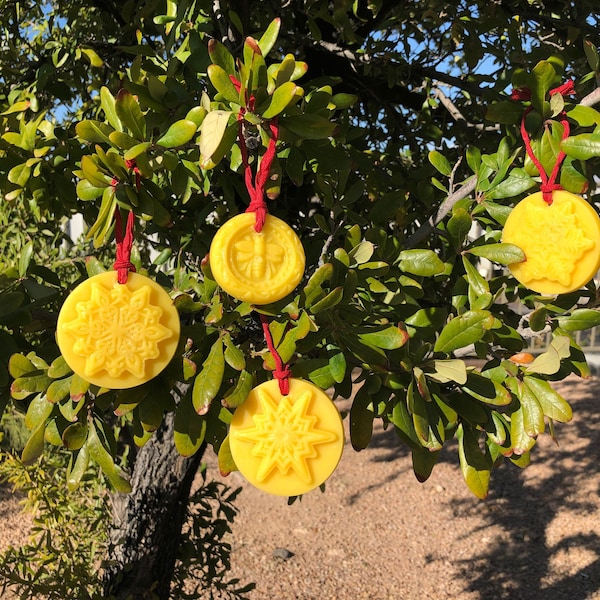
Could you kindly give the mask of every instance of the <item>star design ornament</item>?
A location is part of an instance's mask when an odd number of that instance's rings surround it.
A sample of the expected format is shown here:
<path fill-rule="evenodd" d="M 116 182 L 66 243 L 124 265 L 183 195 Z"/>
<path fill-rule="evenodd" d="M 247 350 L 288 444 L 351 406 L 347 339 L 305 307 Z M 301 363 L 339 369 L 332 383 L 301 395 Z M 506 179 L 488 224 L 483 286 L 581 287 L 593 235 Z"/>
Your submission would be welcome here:
<path fill-rule="evenodd" d="M 155 282 L 139 274 L 130 273 L 125 284 L 118 284 L 116 270 L 94 276 L 82 283 L 69 295 L 60 311 L 57 327 L 57 341 L 65 359 L 73 371 L 88 381 L 102 387 L 121 389 L 142 384 L 160 373 L 172 358 L 178 343 L 180 326 L 177 312 L 168 294 Z"/>
<path fill-rule="evenodd" d="M 579 289 L 592 279 L 600 267 L 600 220 L 594 208 L 582 198 L 566 191 L 560 190 L 552 192 L 552 204 L 548 205 L 544 200 L 541 192 L 529 196 L 520 201 L 511 212 L 504 226 L 502 238 L 503 242 L 515 244 L 522 249 L 526 257 L 524 262 L 509 265 L 510 270 L 517 280 L 527 287 L 539 293 L 548 295 L 566 293 Z"/>
<path fill-rule="evenodd" d="M 344 441 L 342 422 L 337 408 L 324 392 L 309 382 L 297 379 L 290 379 L 290 393 L 286 396 L 281 395 L 278 382 L 274 380 L 262 384 L 253 390 L 241 406 L 236 409 L 230 428 L 229 441 L 234 461 L 242 474 L 255 486 L 267 492 L 278 495 L 291 496 L 302 494 L 321 485 L 331 474 L 340 460 Z"/>

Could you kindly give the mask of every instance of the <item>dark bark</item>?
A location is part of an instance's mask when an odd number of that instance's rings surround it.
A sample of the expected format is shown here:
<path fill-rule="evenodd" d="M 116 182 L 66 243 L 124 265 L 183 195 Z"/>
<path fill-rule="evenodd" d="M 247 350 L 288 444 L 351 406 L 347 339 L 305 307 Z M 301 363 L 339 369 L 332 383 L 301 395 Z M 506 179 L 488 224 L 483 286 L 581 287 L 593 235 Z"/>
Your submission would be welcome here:
<path fill-rule="evenodd" d="M 103 575 L 104 597 L 116 600 L 144 600 L 149 599 L 168 600 L 170 587 L 191 487 L 202 456 L 202 450 L 190 458 L 183 458 L 178 454 L 173 441 L 173 416 L 169 415 L 150 441 L 140 450 L 136 458 L 132 481 L 132 493 L 114 495 L 113 524 L 110 536 L 111 545 L 105 562 Z"/>

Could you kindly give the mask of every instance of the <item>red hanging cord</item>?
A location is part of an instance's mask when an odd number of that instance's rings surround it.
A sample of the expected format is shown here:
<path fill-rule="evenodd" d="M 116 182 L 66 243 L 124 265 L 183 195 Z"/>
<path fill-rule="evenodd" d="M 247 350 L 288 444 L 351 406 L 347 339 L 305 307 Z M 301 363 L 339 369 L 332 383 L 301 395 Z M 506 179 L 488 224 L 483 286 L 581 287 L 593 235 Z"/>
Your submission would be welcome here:
<path fill-rule="evenodd" d="M 240 148 L 244 167 L 244 174 L 245 184 L 251 200 L 245 212 L 254 212 L 256 216 L 255 229 L 257 233 L 261 232 L 265 222 L 268 210 L 264 197 L 264 190 L 273 161 L 276 155 L 276 149 L 279 132 L 277 118 L 272 119 L 269 123 L 270 139 L 266 150 L 257 169 L 255 177 L 253 175 L 244 135 L 244 116 L 246 109 L 242 107 L 238 115 Z M 241 87 L 240 82 L 232 76 L 229 77 L 239 93 Z M 255 98 L 251 96 L 247 101 L 249 110 L 253 110 Z"/>
<path fill-rule="evenodd" d="M 130 258 L 134 234 L 134 215 L 132 211 L 129 212 L 125 232 L 122 231 L 122 220 L 120 210 L 118 207 L 115 212 L 115 228 L 116 252 L 116 258 L 113 267 L 118 273 L 117 275 L 118 283 L 123 284 L 127 282 L 129 272 L 136 272 L 135 266 L 131 263 Z"/>
<path fill-rule="evenodd" d="M 525 146 L 528 155 L 538 170 L 542 183 L 540 187 L 544 200 L 548 205 L 552 205 L 552 191 L 562 189 L 562 186 L 557 181 L 561 167 L 566 155 L 561 149 L 557 156 L 551 173 L 548 177 L 541 162 L 535 155 L 532 148 L 530 137 L 526 129 L 525 121 L 527 116 L 532 109 L 531 105 L 524 111 L 521 121 L 520 130 Z M 575 91 L 573 82 L 571 80 L 554 89 L 550 90 L 550 94 L 573 95 Z M 511 94 L 511 100 L 528 100 L 532 97 L 529 89 L 525 88 L 519 88 L 513 90 Z M 570 127 L 564 110 L 559 115 L 561 124 L 563 128 L 562 140 L 566 139 L 570 133 Z"/>
<path fill-rule="evenodd" d="M 287 396 L 289 393 L 289 379 L 291 372 L 288 365 L 284 364 L 274 345 L 269 327 L 269 323 L 265 315 L 260 315 L 265 340 L 268 348 L 275 362 L 276 367 L 273 372 L 273 376 L 278 379 L 280 391 L 283 396 Z"/>

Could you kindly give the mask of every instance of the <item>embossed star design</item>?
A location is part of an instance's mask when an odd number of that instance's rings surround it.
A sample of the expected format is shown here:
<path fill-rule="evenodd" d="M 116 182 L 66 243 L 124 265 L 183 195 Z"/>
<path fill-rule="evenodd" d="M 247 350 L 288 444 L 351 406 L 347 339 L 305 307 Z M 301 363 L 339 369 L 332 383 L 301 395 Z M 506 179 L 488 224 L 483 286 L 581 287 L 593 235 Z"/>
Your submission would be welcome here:
<path fill-rule="evenodd" d="M 236 437 L 254 444 L 251 454 L 262 459 L 257 473 L 257 480 L 262 483 L 275 468 L 284 476 L 292 469 L 302 481 L 310 483 L 312 478 L 307 461 L 317 456 L 316 445 L 336 440 L 335 433 L 315 428 L 316 417 L 308 413 L 313 395 L 308 391 L 294 400 L 284 395 L 278 402 L 265 391 L 257 391 L 262 412 L 253 416 L 254 426 L 238 432 Z"/>
<path fill-rule="evenodd" d="M 125 370 L 139 378 L 143 378 L 145 361 L 159 357 L 159 343 L 170 336 L 171 331 L 159 323 L 163 310 L 150 303 L 151 289 L 146 286 L 132 292 L 124 285 L 119 284 L 110 289 L 93 282 L 89 300 L 78 303 L 76 308 L 77 318 L 65 324 L 64 328 L 76 338 L 72 351 L 86 359 L 85 370 L 86 375 L 91 376 L 105 369 L 111 377 L 119 377 Z"/>
<path fill-rule="evenodd" d="M 529 206 L 524 216 L 523 224 L 514 243 L 520 247 L 525 253 L 527 260 L 521 264 L 523 279 L 527 281 L 545 279 L 558 282 L 566 287 L 570 284 L 577 261 L 590 249 L 594 247 L 595 242 L 585 236 L 585 232 L 580 228 L 578 218 L 571 203 L 565 203 L 561 206 L 554 205 L 549 207 Z"/>

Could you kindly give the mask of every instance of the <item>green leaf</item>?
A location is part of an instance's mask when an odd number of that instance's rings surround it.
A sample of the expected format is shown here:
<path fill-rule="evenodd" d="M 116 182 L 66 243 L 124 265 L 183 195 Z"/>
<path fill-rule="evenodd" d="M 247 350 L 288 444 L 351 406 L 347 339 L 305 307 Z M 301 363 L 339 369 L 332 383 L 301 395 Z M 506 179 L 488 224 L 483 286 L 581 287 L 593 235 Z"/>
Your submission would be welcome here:
<path fill-rule="evenodd" d="M 373 331 L 366 333 L 359 333 L 359 338 L 364 342 L 375 347 L 387 350 L 392 350 L 400 348 L 408 341 L 409 337 L 408 333 L 403 328 L 396 326 L 380 327 L 378 331 Z"/>
<path fill-rule="evenodd" d="M 100 91 L 101 107 L 109 123 L 116 131 L 121 132 L 123 128 L 120 120 L 117 115 L 115 104 L 115 99 L 107 87 L 103 86 Z"/>
<path fill-rule="evenodd" d="M 577 122 L 580 126 L 585 127 L 600 125 L 600 112 L 589 106 L 580 105 L 576 105 L 567 112 L 569 118 Z"/>
<path fill-rule="evenodd" d="M 239 92 L 236 89 L 229 76 L 223 68 L 217 64 L 213 64 L 208 66 L 207 73 L 210 80 L 217 92 L 221 94 L 227 101 L 234 103 L 239 104 L 240 98 Z"/>
<path fill-rule="evenodd" d="M 114 128 L 107 124 L 96 120 L 84 120 L 77 123 L 75 130 L 78 137 L 88 142 L 110 144 L 110 140 L 109 136 L 114 130 Z"/>
<path fill-rule="evenodd" d="M 522 455 L 529 451 L 535 444 L 535 438 L 530 437 L 526 432 L 524 426 L 524 413 L 522 407 L 521 407 L 510 415 L 510 434 L 512 447 L 515 454 Z"/>
<path fill-rule="evenodd" d="M 182 119 L 172 124 L 168 129 L 166 133 L 157 140 L 157 145 L 167 148 L 173 148 L 184 145 L 192 139 L 196 133 L 197 127 L 193 121 Z"/>
<path fill-rule="evenodd" d="M 445 360 L 437 360 L 433 361 L 434 373 L 428 373 L 427 376 L 441 383 L 446 383 L 453 381 L 461 385 L 467 383 L 467 369 L 464 361 L 459 359 L 449 359 Z"/>
<path fill-rule="evenodd" d="M 314 114 L 302 114 L 291 116 L 282 116 L 279 121 L 280 125 L 297 136 L 303 139 L 325 139 L 331 137 L 337 129 L 337 124 L 324 117 Z"/>
<path fill-rule="evenodd" d="M 452 171 L 452 167 L 449 161 L 440 152 L 436 150 L 431 150 L 428 155 L 429 162 L 443 175 L 447 177 L 451 175 Z"/>
<path fill-rule="evenodd" d="M 496 243 L 470 248 L 464 252 L 471 254 L 505 265 L 523 262 L 526 258 L 524 252 L 517 245 L 506 243 Z"/>
<path fill-rule="evenodd" d="M 552 375 L 556 373 L 560 370 L 561 363 L 561 359 L 555 347 L 549 346 L 545 352 L 537 356 L 526 368 L 526 373 L 532 373 L 548 375 Z"/>
<path fill-rule="evenodd" d="M 54 380 L 49 386 L 46 393 L 47 398 L 49 402 L 54 403 L 59 402 L 65 398 L 69 396 L 70 392 L 71 381 L 71 377 L 66 377 L 68 378 Z"/>
<path fill-rule="evenodd" d="M 513 398 L 509 390 L 499 383 L 488 378 L 476 372 L 473 371 L 468 374 L 467 382 L 462 388 L 464 392 L 484 403 L 496 406 L 506 406 L 511 404 Z"/>
<path fill-rule="evenodd" d="M 544 414 L 540 404 L 529 386 L 523 382 L 519 382 L 518 388 L 517 388 L 523 416 L 523 429 L 528 436 L 534 438 L 543 432 L 545 427 L 544 418 Z"/>
<path fill-rule="evenodd" d="M 72 467 L 70 467 L 67 476 L 67 486 L 70 491 L 75 491 L 78 487 L 87 470 L 89 463 L 89 449 L 86 442 L 79 450 Z"/>
<path fill-rule="evenodd" d="M 299 88 L 292 82 L 286 82 L 275 89 L 268 106 L 262 113 L 262 118 L 269 119 L 275 117 L 285 110 L 285 109 L 296 97 L 296 93 Z"/>
<path fill-rule="evenodd" d="M 276 42 L 279 34 L 281 24 L 281 20 L 278 16 L 270 23 L 258 42 L 263 57 L 266 57 Z"/>
<path fill-rule="evenodd" d="M 21 249 L 19 257 L 18 269 L 20 277 L 23 277 L 27 274 L 33 253 L 33 243 L 34 242 L 30 241 Z"/>
<path fill-rule="evenodd" d="M 119 466 L 115 464 L 110 448 L 110 444 L 104 424 L 92 422 L 89 431 L 87 443 L 90 457 L 98 464 L 117 492 L 130 493 L 132 489 L 128 478 L 124 472 Z"/>
<path fill-rule="evenodd" d="M 66 427 L 62 435 L 63 446 L 70 450 L 80 450 L 87 440 L 88 433 L 88 429 L 86 425 L 80 422 L 76 422 Z"/>
<path fill-rule="evenodd" d="M 404 272 L 410 273 L 414 275 L 428 277 L 444 272 L 445 268 L 444 264 L 434 251 L 426 249 L 412 249 L 401 251 L 399 256 L 400 260 L 399 267 Z"/>
<path fill-rule="evenodd" d="M 237 382 L 234 388 L 227 392 L 224 396 L 222 403 L 226 408 L 235 408 L 244 402 L 248 396 L 253 386 L 254 380 L 253 375 L 244 369 L 240 374 Z"/>
<path fill-rule="evenodd" d="M 232 111 L 215 110 L 208 113 L 201 124 L 200 131 L 200 151 L 203 158 L 208 159 L 212 157 L 221 142 L 229 121 Z"/>
<path fill-rule="evenodd" d="M 24 421 L 27 428 L 33 431 L 41 423 L 45 423 L 52 412 L 54 407 L 46 398 L 44 394 L 38 394 L 30 403 Z"/>
<path fill-rule="evenodd" d="M 373 428 L 374 413 L 369 407 L 371 400 L 370 395 L 367 389 L 367 380 L 360 389 L 356 392 L 350 411 L 350 432 L 351 442 L 354 450 L 359 451 L 367 447 L 372 436 Z"/>
<path fill-rule="evenodd" d="M 585 330 L 600 325 L 600 311 L 598 310 L 582 308 L 573 310 L 570 315 L 566 315 L 558 316 L 557 320 L 560 328 L 565 331 L 576 331 Z"/>
<path fill-rule="evenodd" d="M 331 291 L 323 298 L 311 306 L 310 311 L 313 315 L 330 309 L 337 305 L 342 300 L 343 296 L 343 286 L 338 286 Z"/>
<path fill-rule="evenodd" d="M 228 436 L 226 436 L 219 448 L 217 457 L 219 470 L 221 476 L 226 476 L 232 472 L 238 470 L 232 455 Z"/>
<path fill-rule="evenodd" d="M 128 128 L 132 136 L 141 141 L 145 141 L 146 135 L 146 124 L 145 119 L 138 102 L 132 94 L 123 87 L 118 94 L 115 103 L 115 107 L 116 113 L 121 122 Z"/>
<path fill-rule="evenodd" d="M 480 499 L 484 499 L 488 493 L 492 462 L 489 452 L 481 452 L 475 432 L 471 428 L 467 428 L 461 423 L 456 432 L 461 470 L 465 481 L 471 492 Z"/>
<path fill-rule="evenodd" d="M 545 416 L 555 421 L 566 423 L 572 419 L 572 411 L 571 407 L 567 401 L 551 387 L 550 383 L 535 377 L 526 376 L 524 379 L 524 385 L 526 385 L 531 393 L 535 396 Z"/>
<path fill-rule="evenodd" d="M 210 408 L 210 404 L 215 397 L 219 390 L 223 379 L 225 363 L 223 349 L 223 342 L 220 336 L 213 345 L 205 361 L 203 362 L 202 369 L 195 379 L 192 394 L 192 399 L 195 410 L 200 415 L 206 414 Z"/>
<path fill-rule="evenodd" d="M 223 43 L 213 38 L 209 40 L 208 47 L 209 55 L 213 63 L 223 68 L 228 75 L 236 75 L 235 62 L 232 55 Z"/>
<path fill-rule="evenodd" d="M 61 355 L 52 362 L 47 372 L 48 376 L 57 379 L 64 377 L 72 373 L 72 371 L 65 359 Z"/>
<path fill-rule="evenodd" d="M 86 179 L 80 179 L 76 186 L 76 191 L 78 198 L 84 201 L 91 201 L 96 199 L 100 197 L 103 193 L 108 184 L 102 187 L 98 187 L 94 185 Z"/>
<path fill-rule="evenodd" d="M 460 247 L 464 243 L 471 228 L 473 221 L 472 217 L 466 209 L 459 207 L 455 207 L 453 210 L 452 215 L 447 224 L 447 230 L 456 247 Z"/>
<path fill-rule="evenodd" d="M 224 355 L 225 360 L 229 366 L 238 371 L 245 369 L 246 363 L 245 355 L 233 342 L 229 334 L 224 335 L 225 348 Z"/>
<path fill-rule="evenodd" d="M 501 101 L 488 105 L 485 116 L 486 119 L 499 124 L 511 125 L 519 122 L 523 113 L 523 107 L 518 103 L 511 101 Z"/>
<path fill-rule="evenodd" d="M 191 456 L 197 452 L 204 441 L 207 427 L 206 419 L 195 411 L 191 396 L 190 394 L 186 394 L 179 403 L 175 416 L 174 425 L 174 443 L 179 454 L 186 457 Z"/>
<path fill-rule="evenodd" d="M 600 155 L 600 133 L 584 133 L 575 136 L 571 136 L 561 142 L 560 147 L 567 155 L 580 160 L 586 160 Z"/>
<path fill-rule="evenodd" d="M 37 370 L 36 368 L 28 358 L 22 354 L 14 354 L 10 357 L 8 367 L 10 375 L 15 379 L 22 377 Z"/>
<path fill-rule="evenodd" d="M 472 310 L 455 317 L 447 323 L 440 333 L 434 347 L 435 352 L 449 353 L 457 349 L 465 347 L 478 341 L 482 338 L 485 332 L 491 328 L 494 323 L 494 317 L 488 310 Z"/>
<path fill-rule="evenodd" d="M 46 421 L 42 421 L 31 434 L 22 452 L 21 459 L 25 465 L 29 465 L 39 458 L 43 452 L 44 448 L 45 430 Z"/>
<path fill-rule="evenodd" d="M 522 169 L 516 168 L 511 171 L 510 175 L 485 193 L 485 198 L 489 200 L 515 197 L 536 185 L 535 180 L 531 177 Z"/>

